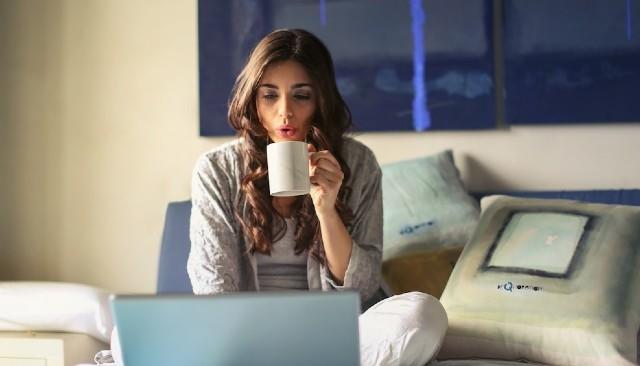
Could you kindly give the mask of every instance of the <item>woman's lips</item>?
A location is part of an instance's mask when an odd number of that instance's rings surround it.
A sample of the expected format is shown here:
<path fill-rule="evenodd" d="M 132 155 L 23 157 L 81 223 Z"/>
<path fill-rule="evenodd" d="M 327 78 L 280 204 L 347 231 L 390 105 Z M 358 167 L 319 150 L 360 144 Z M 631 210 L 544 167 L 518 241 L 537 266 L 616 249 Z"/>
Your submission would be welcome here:
<path fill-rule="evenodd" d="M 297 129 L 293 127 L 289 126 L 283 126 L 285 127 L 281 127 L 277 128 L 277 131 L 280 136 L 290 138 L 294 137 L 296 135 Z"/>

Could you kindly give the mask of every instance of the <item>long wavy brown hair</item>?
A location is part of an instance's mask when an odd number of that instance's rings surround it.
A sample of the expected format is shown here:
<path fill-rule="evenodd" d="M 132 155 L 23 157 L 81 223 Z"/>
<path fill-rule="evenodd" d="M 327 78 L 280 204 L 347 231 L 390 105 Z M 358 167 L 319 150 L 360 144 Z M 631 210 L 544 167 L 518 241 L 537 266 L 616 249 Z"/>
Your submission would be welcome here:
<path fill-rule="evenodd" d="M 326 46 L 314 35 L 304 30 L 296 29 L 282 29 L 274 31 L 263 38 L 252 51 L 245 66 L 237 78 L 230 97 L 228 116 L 230 124 L 244 141 L 241 146 L 244 174 L 241 183 L 241 194 L 237 204 L 237 216 L 248 240 L 247 251 L 252 254 L 256 252 L 271 254 L 272 243 L 283 237 L 286 228 L 284 220 L 273 207 L 269 190 L 266 148 L 269 138 L 266 130 L 262 125 L 257 114 L 256 97 L 259 83 L 265 71 L 270 65 L 287 60 L 294 60 L 303 66 L 312 80 L 315 92 L 317 106 L 311 121 L 311 127 L 306 140 L 319 150 L 329 150 L 340 164 L 345 177 L 336 201 L 336 209 L 344 224 L 349 227 L 353 219 L 353 212 L 346 204 L 350 190 L 346 185 L 351 173 L 343 158 L 343 135 L 352 125 L 351 112 L 338 91 L 332 58 Z M 309 249 L 314 258 L 322 263 L 326 262 L 319 224 L 310 195 L 297 197 L 291 210 L 297 219 L 295 233 L 295 253 L 299 254 Z"/>

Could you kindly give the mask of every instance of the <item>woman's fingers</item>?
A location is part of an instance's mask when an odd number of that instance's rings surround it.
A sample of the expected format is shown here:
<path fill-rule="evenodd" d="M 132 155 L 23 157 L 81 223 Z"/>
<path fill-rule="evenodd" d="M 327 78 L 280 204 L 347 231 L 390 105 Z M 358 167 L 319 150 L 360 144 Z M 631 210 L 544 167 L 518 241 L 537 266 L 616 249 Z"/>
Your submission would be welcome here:
<path fill-rule="evenodd" d="M 324 151 L 315 152 L 311 152 L 310 155 L 310 161 L 312 165 L 317 165 L 321 163 L 322 162 L 326 162 L 332 165 L 337 169 L 341 169 L 340 165 L 335 157 L 327 150 L 322 150 Z"/>
<path fill-rule="evenodd" d="M 333 186 L 337 185 L 338 182 L 323 174 L 317 174 L 317 173 L 310 177 L 310 182 L 315 185 L 319 185 L 320 186 L 329 188 Z"/>
<path fill-rule="evenodd" d="M 312 172 L 311 177 L 318 177 L 322 178 L 331 184 L 341 183 L 343 176 L 342 172 L 333 172 L 322 168 L 318 166 L 314 167 Z"/>
<path fill-rule="evenodd" d="M 312 167 L 318 168 L 333 174 L 335 174 L 339 176 L 343 176 L 343 174 L 341 169 L 338 165 L 337 167 L 326 159 L 321 159 L 314 165 L 316 166 L 312 165 Z"/>
<path fill-rule="evenodd" d="M 309 154 L 310 176 L 310 180 L 312 184 L 321 186 L 332 189 L 341 185 L 344 178 L 344 174 L 336 158 L 327 150 L 317 151 L 313 145 L 309 144 L 308 146 Z"/>

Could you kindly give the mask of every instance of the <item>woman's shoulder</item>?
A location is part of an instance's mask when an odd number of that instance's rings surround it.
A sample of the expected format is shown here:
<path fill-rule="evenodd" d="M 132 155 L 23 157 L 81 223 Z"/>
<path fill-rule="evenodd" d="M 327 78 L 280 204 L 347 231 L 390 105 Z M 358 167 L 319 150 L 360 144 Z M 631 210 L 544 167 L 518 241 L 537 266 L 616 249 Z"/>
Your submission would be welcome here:
<path fill-rule="evenodd" d="M 379 168 L 377 160 L 372 150 L 363 143 L 351 137 L 343 137 L 343 158 L 348 165 L 352 168 L 375 169 Z"/>
<path fill-rule="evenodd" d="M 217 146 L 205 152 L 202 156 L 211 159 L 222 159 L 231 157 L 235 157 L 236 155 L 240 155 L 239 150 L 242 143 L 242 139 L 238 138 L 234 138 L 234 139 Z"/>
<path fill-rule="evenodd" d="M 232 175 L 240 171 L 241 163 L 240 161 L 241 157 L 240 149 L 242 142 L 242 140 L 238 138 L 232 140 L 215 147 L 200 155 L 197 160 L 195 169 L 200 172 L 219 173 L 223 172 L 228 175 Z"/>

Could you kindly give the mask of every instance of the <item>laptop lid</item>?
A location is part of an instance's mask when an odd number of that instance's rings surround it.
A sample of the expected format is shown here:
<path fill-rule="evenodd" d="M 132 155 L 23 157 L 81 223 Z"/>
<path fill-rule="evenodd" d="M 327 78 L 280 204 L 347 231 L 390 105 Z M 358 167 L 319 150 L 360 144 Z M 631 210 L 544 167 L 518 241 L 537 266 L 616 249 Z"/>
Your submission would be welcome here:
<path fill-rule="evenodd" d="M 225 366 L 276 365 L 280 366 L 319 365 L 359 365 L 358 317 L 360 306 L 357 292 L 271 292 L 251 293 L 243 292 L 210 296 L 176 295 L 117 295 L 111 298 L 112 309 L 119 336 L 124 366 L 155 365 Z"/>

